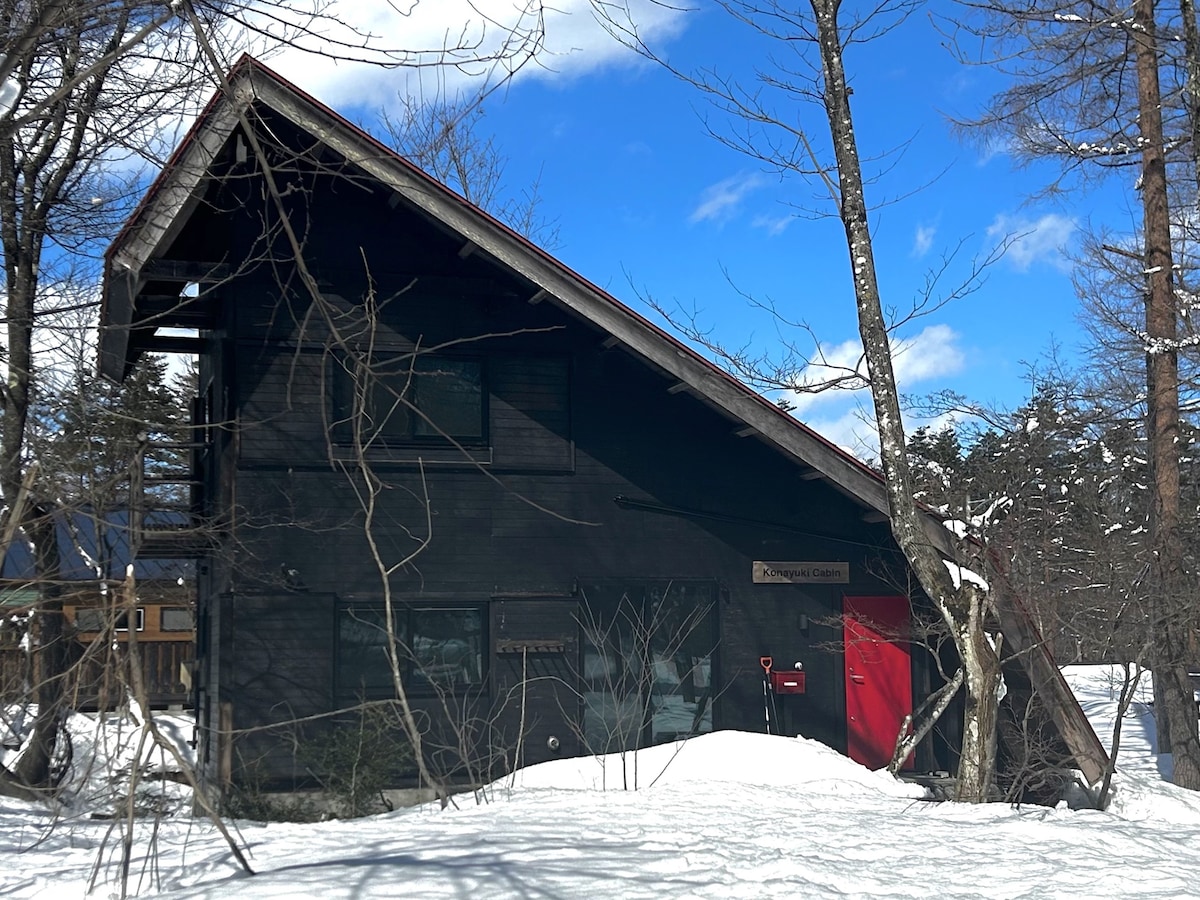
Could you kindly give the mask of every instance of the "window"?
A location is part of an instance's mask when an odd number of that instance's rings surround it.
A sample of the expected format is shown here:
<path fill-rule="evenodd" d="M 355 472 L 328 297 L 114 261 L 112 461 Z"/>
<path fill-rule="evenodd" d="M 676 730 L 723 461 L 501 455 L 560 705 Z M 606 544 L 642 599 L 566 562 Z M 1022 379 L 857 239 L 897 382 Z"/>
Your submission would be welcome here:
<path fill-rule="evenodd" d="M 419 693 L 482 684 L 484 671 L 483 607 L 411 607 L 395 604 L 394 622 L 398 655 L 406 689 Z M 337 690 L 345 697 L 390 695 L 393 690 L 384 608 L 377 604 L 351 604 L 339 609 L 337 624 Z"/>
<path fill-rule="evenodd" d="M 75 615 L 75 623 L 77 631 L 85 633 L 93 633 L 105 631 L 111 626 L 116 631 L 129 631 L 128 610 L 113 611 L 104 609 L 88 608 L 90 609 L 77 609 Z M 136 611 L 136 631 L 144 631 L 144 609 L 139 607 Z"/>
<path fill-rule="evenodd" d="M 193 622 L 191 610 L 185 607 L 162 607 L 160 615 L 160 629 L 165 632 L 184 632 L 193 630 Z"/>
<path fill-rule="evenodd" d="M 713 670 L 716 645 L 716 584 L 711 581 L 637 581 L 584 585 L 581 611 L 584 736 L 590 751 L 597 753 L 614 752 L 712 731 Z"/>
<path fill-rule="evenodd" d="M 360 376 L 367 386 L 365 399 L 356 403 L 360 379 L 343 364 L 333 367 L 334 416 L 340 440 L 350 440 L 353 435 L 356 408 L 361 408 L 362 439 L 386 443 L 425 442 L 444 442 L 447 437 L 459 443 L 478 446 L 486 441 L 486 393 L 483 387 L 483 368 L 481 360 L 404 355 L 388 367 L 377 367 L 372 374 Z"/>

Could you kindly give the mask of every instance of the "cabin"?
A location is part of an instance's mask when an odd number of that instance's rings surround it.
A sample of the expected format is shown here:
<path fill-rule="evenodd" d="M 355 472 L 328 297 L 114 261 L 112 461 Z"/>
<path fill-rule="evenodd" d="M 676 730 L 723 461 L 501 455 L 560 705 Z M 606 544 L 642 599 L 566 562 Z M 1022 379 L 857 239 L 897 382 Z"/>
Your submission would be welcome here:
<path fill-rule="evenodd" d="M 66 694 L 75 708 L 85 710 L 114 709 L 128 701 L 128 688 L 123 670 L 131 630 L 138 644 L 138 657 L 149 704 L 155 709 L 181 709 L 191 704 L 190 685 L 194 643 L 194 561 L 187 558 L 133 558 L 129 510 L 77 509 L 55 513 L 65 631 L 69 640 Z M 29 543 L 18 540 L 7 543 L 0 565 L 0 699 L 15 703 L 27 696 L 29 656 L 22 645 L 26 631 L 23 613 L 38 604 L 41 584 Z M 121 590 L 132 562 L 137 601 L 131 617 Z M 161 511 L 154 515 L 155 522 L 178 524 L 179 520 Z"/>
<path fill-rule="evenodd" d="M 878 474 L 252 58 L 236 65 L 107 253 L 100 345 L 103 374 L 122 379 L 143 352 L 189 352 L 199 357 L 192 506 L 188 527 L 142 527 L 136 541 L 142 557 L 192 555 L 198 560 L 196 697 L 201 771 L 213 792 L 304 787 L 314 776 L 304 748 L 396 704 L 411 711 L 431 773 L 444 783 L 470 784 L 543 759 L 643 747 L 722 728 L 809 736 L 875 768 L 890 761 L 903 718 L 942 684 L 928 604 L 915 589 L 889 532 L 886 498 Z M 960 716 L 947 715 L 904 765 L 913 772 L 954 771 Z M 1065 693 L 1051 661 L 1035 650 L 1032 682 Z M 420 787 L 412 756 L 396 752 L 394 785 Z M 952 556 L 955 538 L 931 517 L 929 537 Z M 1038 645 L 1022 618 L 1009 647 Z"/>

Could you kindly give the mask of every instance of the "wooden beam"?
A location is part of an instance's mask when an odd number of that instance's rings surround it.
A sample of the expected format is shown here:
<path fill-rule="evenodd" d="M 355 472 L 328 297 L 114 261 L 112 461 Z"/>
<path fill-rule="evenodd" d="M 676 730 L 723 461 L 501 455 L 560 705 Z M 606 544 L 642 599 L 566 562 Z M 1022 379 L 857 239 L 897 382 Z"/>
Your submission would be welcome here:
<path fill-rule="evenodd" d="M 800 479 L 806 481 L 811 481 L 821 479 L 825 477 L 823 473 L 816 469 L 810 469 L 800 474 Z"/>
<path fill-rule="evenodd" d="M 133 343 L 147 351 L 158 353 L 188 353 L 197 354 L 202 353 L 205 345 L 205 340 L 199 337 L 176 335 L 150 335 L 143 338 L 137 338 Z"/>
<path fill-rule="evenodd" d="M 672 395 L 687 391 L 690 387 L 690 385 L 683 381 L 677 382 L 668 387 L 667 392 Z"/>
<path fill-rule="evenodd" d="M 1009 657 L 1018 659 L 1028 675 L 1033 688 L 1074 758 L 1075 763 L 1090 785 L 1096 784 L 1103 776 L 1108 764 L 1108 756 L 1055 661 L 1051 656 L 1044 640 L 1023 604 L 1011 594 L 1006 583 L 1003 588 L 992 592 L 992 597 L 1004 637 L 1005 649 Z"/>
<path fill-rule="evenodd" d="M 743 438 L 751 436 L 757 433 L 758 429 L 752 426 L 746 426 L 741 428 L 736 429 L 734 433 L 738 438 Z"/>
<path fill-rule="evenodd" d="M 109 251 L 114 269 L 140 272 L 148 261 L 168 247 L 183 228 L 203 195 L 209 175 L 209 168 L 236 128 L 241 114 L 255 99 L 253 85 L 235 84 L 203 119 L 203 126 L 191 132 L 170 165 L 166 167 L 139 212 L 122 233 Z"/>
<path fill-rule="evenodd" d="M 870 524 L 879 524 L 889 521 L 889 517 L 881 512 L 874 510 L 869 510 L 861 516 L 863 522 Z"/>
<path fill-rule="evenodd" d="M 611 349 L 620 344 L 620 339 L 614 335 L 610 335 L 602 341 L 601 346 L 605 349 Z"/>
<path fill-rule="evenodd" d="M 529 298 L 527 302 L 532 305 L 537 305 L 550 296 L 548 292 L 543 289 L 540 289 Z"/>
<path fill-rule="evenodd" d="M 203 328 L 212 324 L 214 312 L 210 307 L 193 305 L 177 302 L 173 305 L 164 307 L 151 306 L 145 309 L 139 306 L 134 327 L 145 329 L 164 327 L 165 328 Z"/>
<path fill-rule="evenodd" d="M 140 286 L 137 278 L 129 270 L 109 268 L 105 282 L 105 294 L 100 327 L 100 372 L 102 376 L 115 383 L 122 381 L 128 373 L 127 366 L 129 331 L 133 315 L 134 296 Z"/>
<path fill-rule="evenodd" d="M 226 263 L 206 262 L 183 260 L 157 259 L 147 262 L 142 268 L 140 274 L 145 281 L 172 281 L 184 283 L 210 283 L 228 279 L 233 273 L 233 267 Z"/>
<path fill-rule="evenodd" d="M 457 252 L 458 259 L 466 259 L 475 253 L 478 248 L 473 242 L 467 241 Z"/>

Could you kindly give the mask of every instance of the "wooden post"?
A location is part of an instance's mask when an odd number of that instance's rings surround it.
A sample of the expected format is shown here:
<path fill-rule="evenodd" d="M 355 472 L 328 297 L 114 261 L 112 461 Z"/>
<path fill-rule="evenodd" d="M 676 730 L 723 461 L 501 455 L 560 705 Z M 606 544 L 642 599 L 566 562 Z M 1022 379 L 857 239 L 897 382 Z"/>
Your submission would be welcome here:
<path fill-rule="evenodd" d="M 218 741 L 218 782 L 224 791 L 232 784 L 232 742 L 233 720 L 232 702 L 224 701 L 219 704 Z"/>

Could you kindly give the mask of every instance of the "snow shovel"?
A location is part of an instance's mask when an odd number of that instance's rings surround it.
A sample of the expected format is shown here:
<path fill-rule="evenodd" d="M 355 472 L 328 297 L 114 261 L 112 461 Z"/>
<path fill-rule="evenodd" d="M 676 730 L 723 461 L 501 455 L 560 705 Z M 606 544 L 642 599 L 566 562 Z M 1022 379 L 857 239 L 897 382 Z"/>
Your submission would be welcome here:
<path fill-rule="evenodd" d="M 770 703 L 771 699 L 770 694 L 770 674 L 774 659 L 770 656 L 761 656 L 760 663 L 764 672 L 763 688 L 764 694 L 764 708 L 766 733 L 771 735 L 772 729 Z"/>

